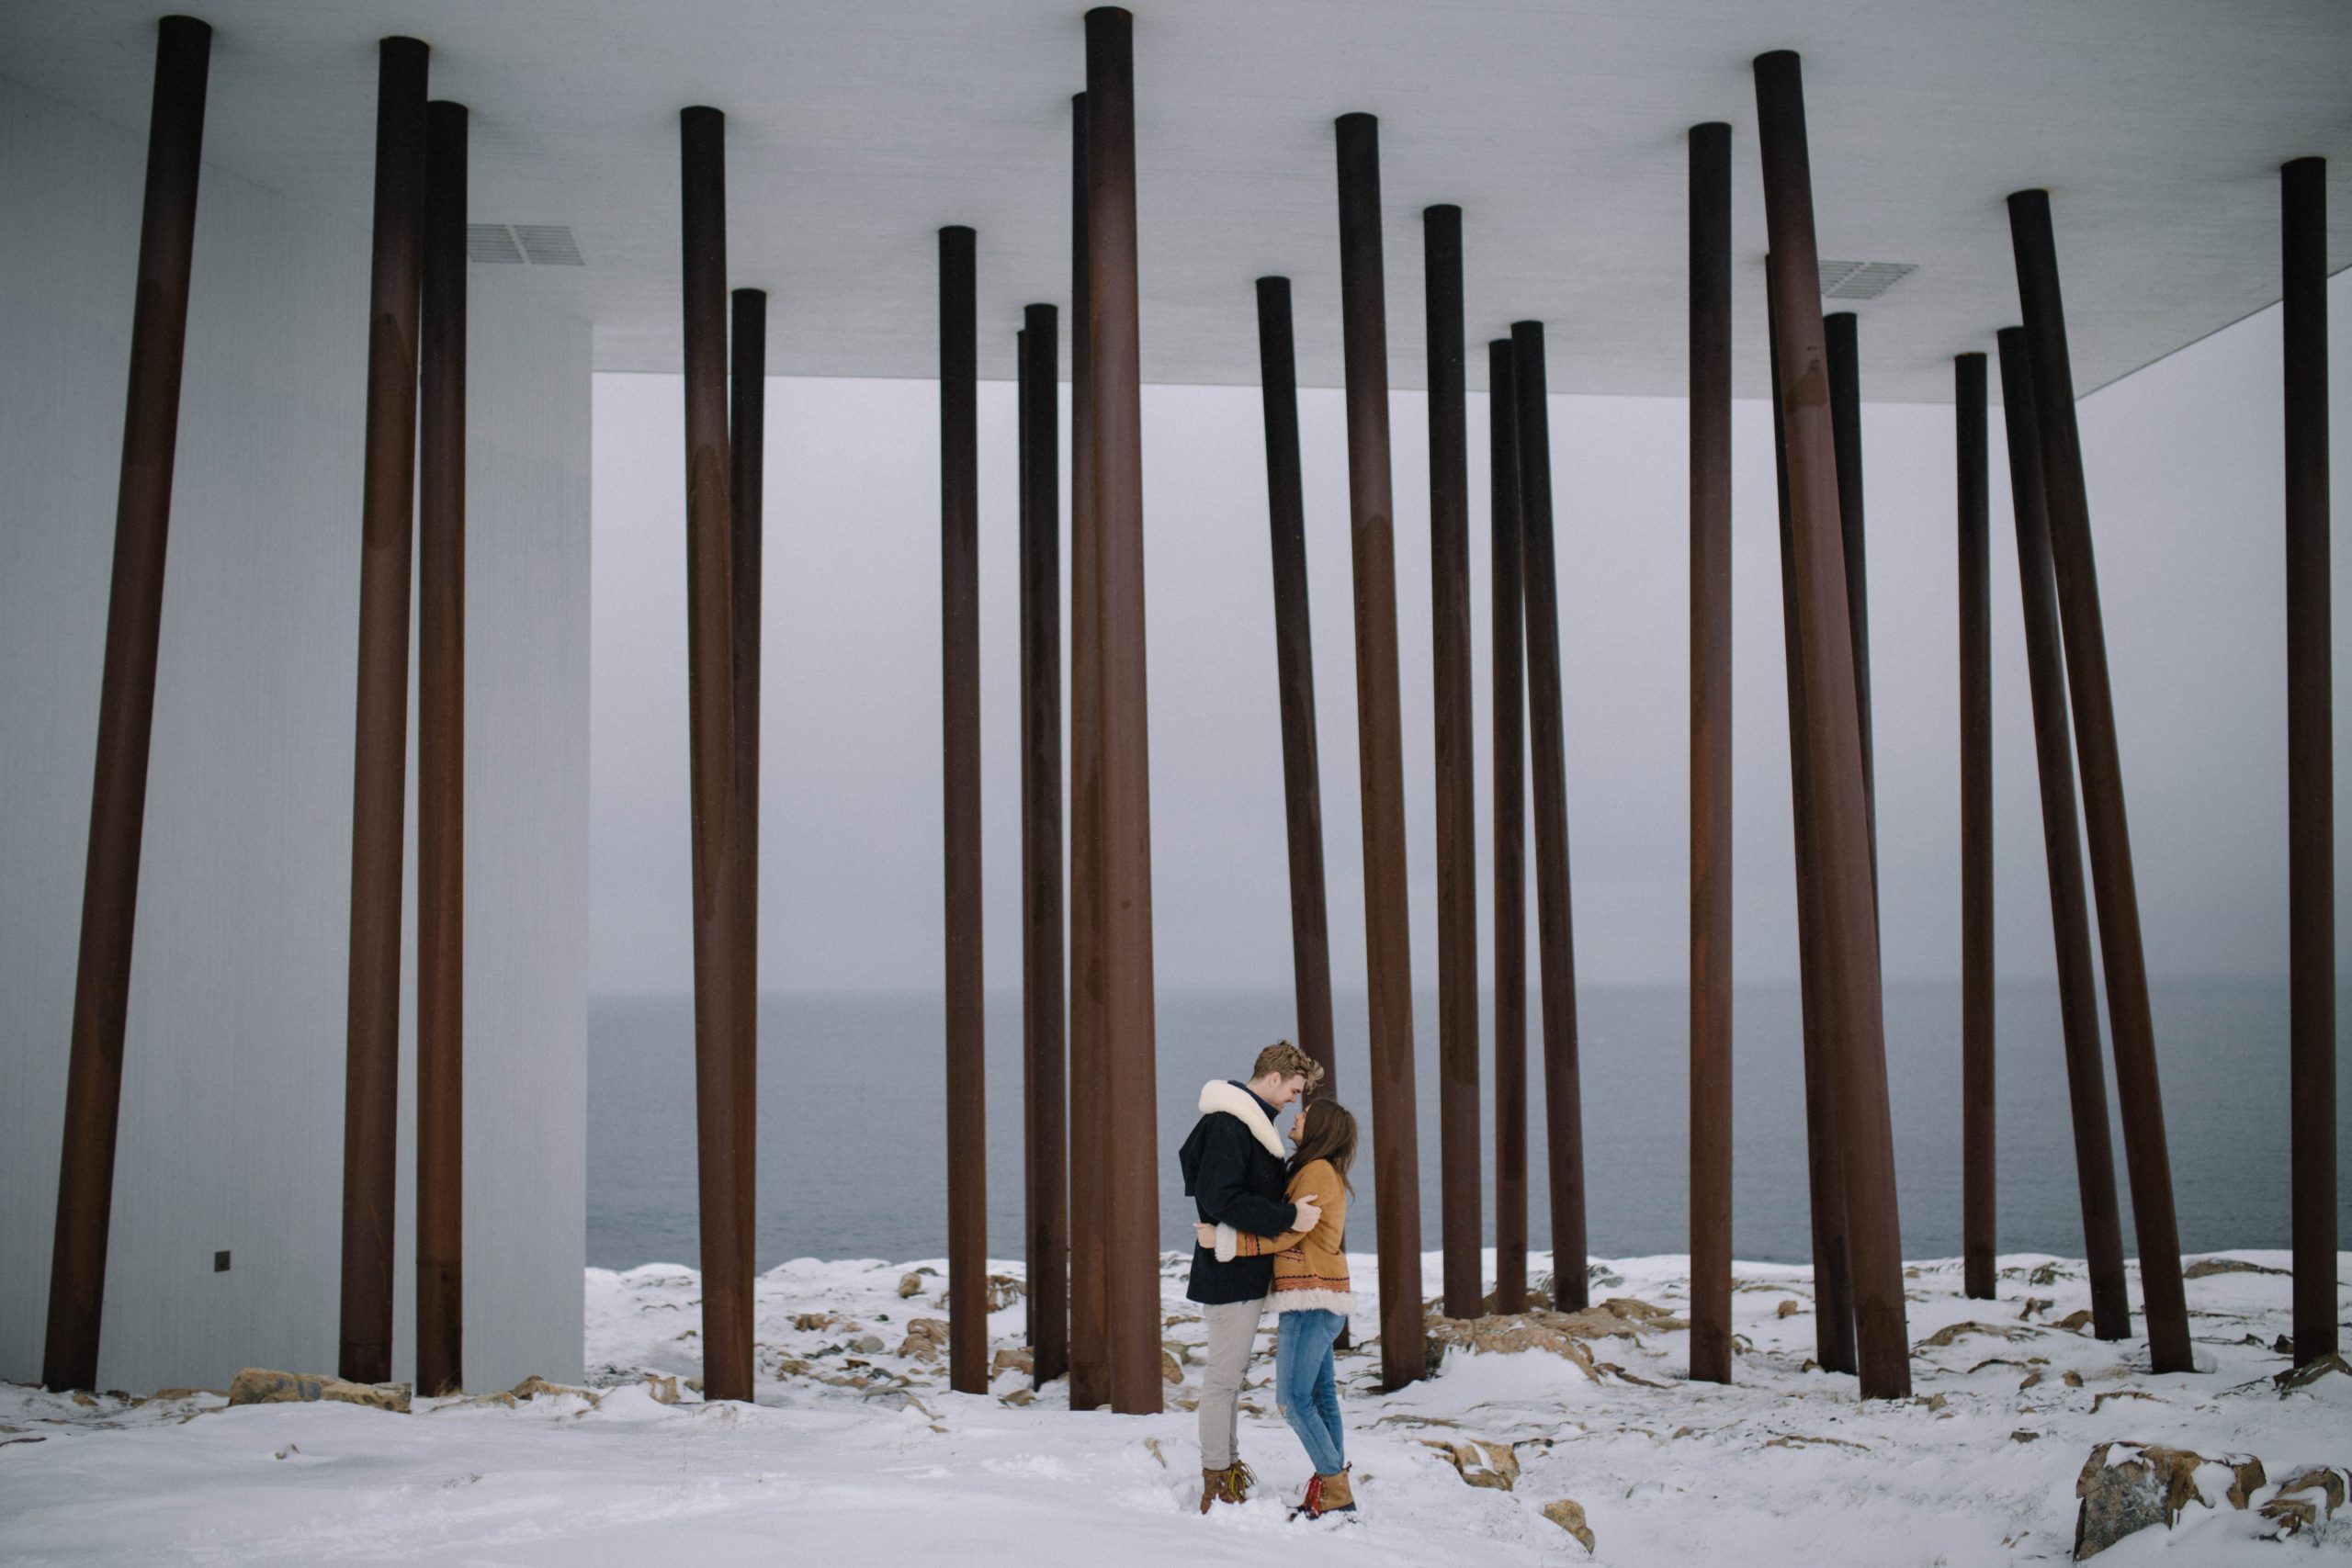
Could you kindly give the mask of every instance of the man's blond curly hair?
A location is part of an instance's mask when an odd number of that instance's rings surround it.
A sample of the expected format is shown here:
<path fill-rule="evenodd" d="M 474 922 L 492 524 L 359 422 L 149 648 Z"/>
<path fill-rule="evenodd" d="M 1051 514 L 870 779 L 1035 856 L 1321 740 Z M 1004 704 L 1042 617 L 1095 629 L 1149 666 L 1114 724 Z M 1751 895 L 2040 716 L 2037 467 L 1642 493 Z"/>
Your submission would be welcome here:
<path fill-rule="evenodd" d="M 1272 1075 L 1287 1077 L 1304 1075 L 1309 1091 L 1318 1085 L 1325 1075 L 1324 1067 L 1289 1040 L 1282 1040 L 1265 1047 L 1258 1055 L 1250 1077 L 1252 1081 Z"/>

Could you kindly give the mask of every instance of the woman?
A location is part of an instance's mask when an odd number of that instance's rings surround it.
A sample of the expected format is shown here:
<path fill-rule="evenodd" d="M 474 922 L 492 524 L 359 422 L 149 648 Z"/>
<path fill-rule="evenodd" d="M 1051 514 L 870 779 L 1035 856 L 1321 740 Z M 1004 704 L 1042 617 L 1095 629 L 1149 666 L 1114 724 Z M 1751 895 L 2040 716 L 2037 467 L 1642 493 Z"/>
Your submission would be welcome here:
<path fill-rule="evenodd" d="M 1311 1517 L 1354 1511 L 1336 1382 L 1333 1345 L 1346 1326 L 1352 1299 L 1343 1243 L 1347 1201 L 1352 1190 L 1348 1179 L 1359 1135 L 1354 1116 L 1335 1101 L 1319 1099 L 1309 1103 L 1290 1127 L 1294 1144 L 1286 1196 L 1294 1201 L 1310 1195 L 1321 1208 L 1321 1218 L 1312 1228 L 1269 1238 L 1236 1231 L 1230 1225 L 1197 1225 L 1202 1246 L 1215 1247 L 1219 1259 L 1273 1254 L 1274 1269 L 1272 1301 L 1278 1316 L 1276 1389 L 1279 1406 L 1306 1451 L 1315 1470 L 1297 1512 Z"/>

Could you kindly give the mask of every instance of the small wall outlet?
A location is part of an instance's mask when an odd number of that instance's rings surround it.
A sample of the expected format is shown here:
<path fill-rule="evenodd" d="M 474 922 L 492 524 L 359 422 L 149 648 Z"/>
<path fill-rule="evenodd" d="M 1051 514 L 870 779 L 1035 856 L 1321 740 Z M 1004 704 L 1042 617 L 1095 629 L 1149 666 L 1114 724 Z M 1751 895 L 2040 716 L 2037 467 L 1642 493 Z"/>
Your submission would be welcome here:
<path fill-rule="evenodd" d="M 232 1265 L 232 1255 L 230 1250 L 219 1250 L 214 1253 L 213 1261 L 213 1269 L 215 1272 L 230 1271 Z"/>

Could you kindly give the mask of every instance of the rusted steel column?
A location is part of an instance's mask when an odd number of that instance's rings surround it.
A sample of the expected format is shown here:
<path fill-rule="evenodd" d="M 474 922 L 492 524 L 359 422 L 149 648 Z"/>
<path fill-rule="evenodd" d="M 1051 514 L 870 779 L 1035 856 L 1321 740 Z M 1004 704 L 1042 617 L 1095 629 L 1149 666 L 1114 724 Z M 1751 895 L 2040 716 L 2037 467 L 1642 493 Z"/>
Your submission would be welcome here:
<path fill-rule="evenodd" d="M 1497 1270 L 1495 1311 L 1513 1314 L 1527 1310 L 1526 1004 L 1524 686 L 1522 534 L 1520 501 L 1520 468 L 1512 341 L 1504 337 L 1487 343 L 1490 468 L 1490 595 L 1494 942 L 1495 1156 Z"/>
<path fill-rule="evenodd" d="M 736 1243 L 743 1274 L 744 1312 L 750 1315 L 756 1266 L 759 854 L 766 293 L 756 288 L 738 288 L 730 295 L 729 423 L 730 633 L 734 766 L 736 1000 L 732 1108 L 738 1122 L 732 1142 L 738 1194 Z"/>
<path fill-rule="evenodd" d="M 1861 742 L 1862 774 L 1874 901 L 1876 897 L 1877 853 L 1873 728 L 1868 633 L 1867 563 L 1857 321 L 1853 312 L 1834 312 L 1824 318 L 1825 345 L 1846 576 L 1847 602 Z"/>
<path fill-rule="evenodd" d="M 1438 874 L 1439 1044 L 1442 1273 L 1444 1312 L 1454 1318 L 1478 1316 L 1483 1298 L 1478 1062 L 1478 989 L 1473 702 L 1471 668 L 1461 209 L 1443 204 L 1423 209 L 1430 456 L 1435 788 Z"/>
<path fill-rule="evenodd" d="M 1848 1233 L 1855 1297 L 1859 1381 L 1865 1398 L 1902 1397 L 1909 1393 L 1908 1340 L 1884 1056 L 1869 813 L 1843 547 L 1838 533 L 1838 488 L 1829 414 L 1809 169 L 1798 57 L 1785 50 L 1758 56 L 1755 62 L 1774 313 L 1780 361 L 1776 395 L 1784 413 L 1806 727 L 1808 731 L 1827 1034 L 1838 1045 L 1838 1098 L 1842 1107 Z"/>
<path fill-rule="evenodd" d="M 454 1392 L 463 1385 L 463 996 L 466 456 L 468 110 L 464 105 L 436 101 L 428 107 L 419 420 L 418 888 L 416 1387 L 429 1395 Z"/>
<path fill-rule="evenodd" d="M 1690 709 L 1690 1111 L 1691 1298 L 1690 1376 L 1694 1381 L 1732 1382 L 1733 1020 L 1731 392 L 1732 362 L 1730 126 L 1711 121 L 1689 131 Z"/>
<path fill-rule="evenodd" d="M 1062 804 L 1057 311 L 1050 303 L 1027 306 L 1020 339 L 1020 540 L 1023 709 L 1023 830 L 1024 1074 L 1028 1311 L 1034 1383 L 1041 1386 L 1069 1371 L 1069 1333 Z"/>
<path fill-rule="evenodd" d="M 1358 112 L 1339 118 L 1336 128 L 1363 852 L 1383 1382 L 1391 1390 L 1419 1380 L 1427 1371 L 1420 1284 L 1420 1229 L 1396 629 L 1385 295 L 1376 118 Z"/>
<path fill-rule="evenodd" d="M 374 204 L 374 243 L 365 444 L 349 939 L 339 1373 L 350 1381 L 377 1383 L 390 1377 L 403 852 L 422 228 L 425 171 L 427 46 L 415 39 L 393 37 L 380 43 Z"/>
<path fill-rule="evenodd" d="M 754 1378 L 751 1260 L 742 1248 L 752 1201 L 737 1150 L 741 996 L 738 818 L 734 799 L 738 752 L 735 736 L 733 523 L 728 376 L 724 115 L 711 107 L 681 110 L 681 202 L 691 797 L 692 801 L 696 1105 L 705 1398 L 750 1401 Z"/>
<path fill-rule="evenodd" d="M 47 1316 L 43 1382 L 52 1391 L 96 1388 L 153 711 L 211 33 L 200 19 L 174 16 L 159 22 L 112 569 Z"/>
<path fill-rule="evenodd" d="M 986 1170 L 977 516 L 977 347 L 975 233 L 969 227 L 951 224 L 938 232 L 942 544 L 943 760 L 950 1379 L 958 1393 L 985 1393 L 988 1384 Z"/>
<path fill-rule="evenodd" d="M 1514 322 L 1514 379 L 1520 457 L 1528 694 L 1532 764 L 1539 962 L 1555 1309 L 1575 1311 L 1589 1305 L 1589 1272 L 1565 768 L 1565 727 L 1548 436 L 1547 378 L 1541 322 Z"/>
<path fill-rule="evenodd" d="M 1153 953 L 1147 700 L 1132 17 L 1116 6 L 1098 6 L 1086 13 L 1089 154 L 1090 396 L 1101 682 L 1099 864 L 1101 928 L 1102 1090 L 1112 1122 L 1106 1149 L 1105 1264 L 1112 1407 L 1121 1414 L 1157 1413 L 1162 1402 Z"/>
<path fill-rule="evenodd" d="M 1967 1297 L 1991 1301 L 1996 1295 L 1996 1210 L 1994 1027 L 1992 725 L 1987 498 L 1987 365 L 1982 353 L 1967 353 L 1954 357 L 1959 622 L 1962 893 L 1963 1284 Z"/>
<path fill-rule="evenodd" d="M 1272 565 L 1278 694 L 1281 716 L 1297 1042 L 1326 1071 L 1318 1093 L 1337 1093 L 1308 586 L 1306 557 L 1291 299 L 1288 278 L 1270 276 L 1256 281 Z"/>
<path fill-rule="evenodd" d="M 2052 553 L 2060 606 L 2112 1041 L 2153 1366 L 2159 1373 L 2193 1370 L 2148 992 L 2067 342 L 2047 191 L 2017 191 L 2008 199 L 2017 271 L 2038 417 Z"/>
<path fill-rule="evenodd" d="M 2099 1339 L 2122 1339 L 2132 1331 L 2100 1044 L 2098 997 L 2083 867 L 2060 619 L 2051 559 L 2035 399 L 2023 330 L 2010 327 L 1997 333 L 2032 716 L 2035 735 L 2064 1054 L 2095 1334 Z"/>
<path fill-rule="evenodd" d="M 1031 989 L 1029 982 L 1031 897 L 1029 881 L 1031 858 L 1029 733 L 1027 670 L 1030 547 L 1028 513 L 1032 499 L 1028 468 L 1033 410 L 1028 332 L 1026 325 L 1015 330 L 1016 466 L 1018 478 L 1019 560 L 1022 652 L 1023 662 L 1023 831 L 1022 860 L 1023 982 L 1023 1117 L 1024 1266 L 1033 1276 L 1037 1226 L 1042 1216 L 1035 1200 L 1038 1180 L 1034 1138 L 1036 1119 L 1033 1097 L 1035 1073 L 1030 1026 Z M 1033 1291 L 1024 1315 L 1023 1341 L 1034 1352 L 1038 1326 Z"/>
<path fill-rule="evenodd" d="M 1848 1244 L 1839 1100 L 1837 1091 L 1837 1055 L 1826 1024 L 1812 802 L 1810 745 L 1805 721 L 1793 533 L 1789 498 L 1785 423 L 1778 398 L 1772 400 L 1785 673 L 1791 745 L 1792 823 L 1812 1248 L 1815 1286 L 1816 1360 L 1824 1370 L 1852 1374 L 1856 1370 L 1850 1258 Z M 1773 385 L 1778 384 L 1778 351 L 1768 309 Z"/>
<path fill-rule="evenodd" d="M 2293 1341 L 2296 1364 L 2304 1365 L 2335 1352 L 2339 1344 L 2335 1062 L 2335 903 L 2333 808 L 2327 273 L 2324 159 L 2305 156 L 2281 169 L 2286 497 L 2290 1054 L 2291 1233 L 2293 1251 Z"/>
<path fill-rule="evenodd" d="M 1092 486 L 1091 300 L 1089 286 L 1087 96 L 1073 96 L 1070 705 L 1069 1030 L 1070 1399 L 1073 1409 L 1093 1409 L 1110 1401 L 1104 1234 L 1106 1194 L 1101 1017 L 1099 836 L 1102 743 L 1100 700 L 1100 634 Z"/>

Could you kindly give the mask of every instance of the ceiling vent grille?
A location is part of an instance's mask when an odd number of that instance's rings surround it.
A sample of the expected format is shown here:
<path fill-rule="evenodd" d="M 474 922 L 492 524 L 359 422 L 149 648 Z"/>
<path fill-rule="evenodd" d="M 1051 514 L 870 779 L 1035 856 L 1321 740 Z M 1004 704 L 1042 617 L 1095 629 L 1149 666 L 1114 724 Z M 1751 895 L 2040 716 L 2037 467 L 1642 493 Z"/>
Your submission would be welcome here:
<path fill-rule="evenodd" d="M 1917 270 L 1916 264 L 1823 260 L 1819 262 L 1819 288 L 1824 298 L 1841 299 L 1870 299 L 1878 298 L 1902 279 Z"/>
<path fill-rule="evenodd" d="M 585 265 L 573 233 L 567 225 L 474 223 L 467 225 L 469 261 L 484 264 L 580 266 Z"/>

